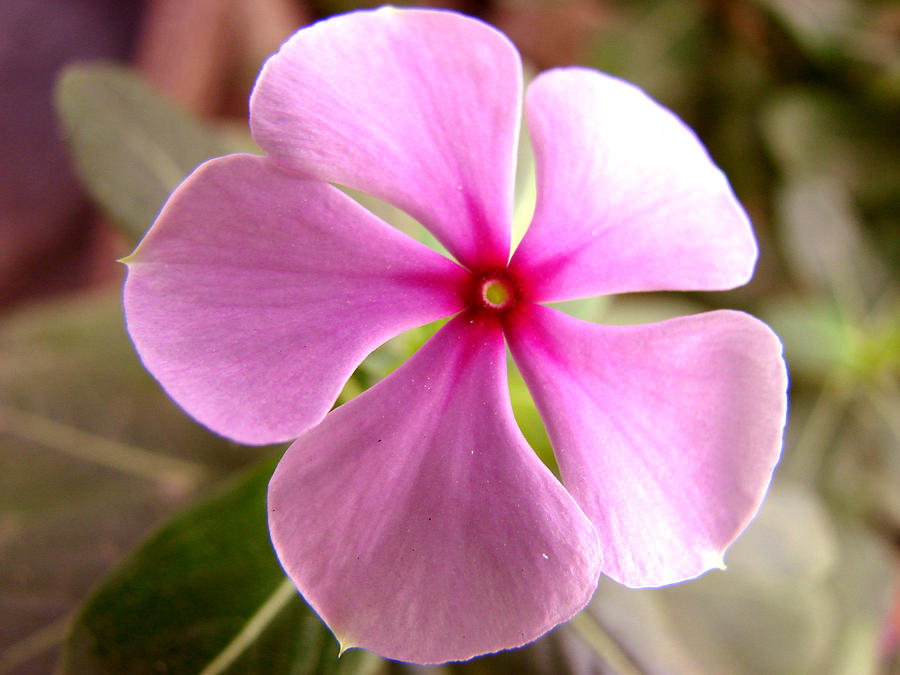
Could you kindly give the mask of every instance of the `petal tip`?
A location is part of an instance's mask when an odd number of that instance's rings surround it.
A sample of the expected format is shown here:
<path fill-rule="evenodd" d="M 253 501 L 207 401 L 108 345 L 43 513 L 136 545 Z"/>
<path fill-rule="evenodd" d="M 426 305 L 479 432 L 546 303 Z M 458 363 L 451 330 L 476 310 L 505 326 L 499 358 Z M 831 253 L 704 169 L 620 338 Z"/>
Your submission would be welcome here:
<path fill-rule="evenodd" d="M 121 263 L 129 267 L 139 262 L 138 257 L 138 250 L 137 248 L 130 253 L 116 260 L 116 262 Z"/>
<path fill-rule="evenodd" d="M 339 645 L 339 649 L 338 658 L 340 659 L 348 650 L 353 649 L 359 648 L 359 646 L 349 641 L 346 641 L 337 636 L 334 636 L 337 638 Z"/>
<path fill-rule="evenodd" d="M 716 569 L 725 571 L 727 568 L 723 555 L 719 550 L 710 550 L 702 553 L 701 556 L 701 562 L 704 572 Z"/>

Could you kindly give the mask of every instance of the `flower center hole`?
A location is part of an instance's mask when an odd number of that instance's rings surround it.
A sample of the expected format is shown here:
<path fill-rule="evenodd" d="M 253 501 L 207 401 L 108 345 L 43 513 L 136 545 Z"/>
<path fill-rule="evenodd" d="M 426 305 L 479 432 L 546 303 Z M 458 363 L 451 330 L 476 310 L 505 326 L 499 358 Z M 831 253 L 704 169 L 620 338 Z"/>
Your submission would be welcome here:
<path fill-rule="evenodd" d="M 485 282 L 482 288 L 482 293 L 485 303 L 490 306 L 498 309 L 503 307 L 510 301 L 511 295 L 510 289 L 506 283 L 499 279 L 490 279 Z"/>

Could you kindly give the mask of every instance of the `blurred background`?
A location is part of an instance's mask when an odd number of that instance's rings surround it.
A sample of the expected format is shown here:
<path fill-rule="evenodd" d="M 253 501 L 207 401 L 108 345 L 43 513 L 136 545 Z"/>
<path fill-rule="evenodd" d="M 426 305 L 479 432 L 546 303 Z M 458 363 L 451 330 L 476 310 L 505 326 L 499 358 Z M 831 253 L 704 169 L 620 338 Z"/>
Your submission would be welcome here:
<path fill-rule="evenodd" d="M 576 620 L 529 648 L 459 666 L 420 670 L 373 660 L 341 662 L 347 671 L 582 673 L 900 673 L 900 566 L 900 4 L 886 0 L 474 0 L 416 4 L 454 8 L 480 17 L 504 31 L 517 44 L 531 72 L 579 62 L 631 80 L 685 119 L 703 139 L 753 219 L 761 254 L 752 283 L 729 293 L 616 297 L 569 309 L 592 320 L 619 323 L 651 321 L 721 307 L 744 309 L 768 321 L 783 339 L 791 375 L 790 419 L 782 463 L 759 518 L 725 558 L 730 568 L 682 586 L 636 593 L 603 581 L 590 608 Z M 251 146 L 246 127 L 248 95 L 261 63 L 297 27 L 335 13 L 379 4 L 331 0 L 0 0 L 0 674 L 53 673 L 80 605 L 129 551 L 178 510 L 200 503 L 236 472 L 261 460 L 271 449 L 243 448 L 209 435 L 173 406 L 141 367 L 124 331 L 119 298 L 125 269 L 115 261 L 130 251 L 172 187 L 194 166 L 209 156 Z M 394 341 L 368 359 L 348 386 L 348 396 L 378 379 L 425 339 L 421 331 Z M 520 425 L 545 458 L 549 447 L 519 378 L 510 381 Z M 185 672 L 163 661 L 78 670 L 70 654 L 64 672 Z M 175 161 L 164 178 L 141 180 L 142 163 L 167 151 Z M 74 70 L 66 85 L 53 89 L 64 65 L 115 61 L 130 70 Z M 285 672 L 332 672 L 332 665 L 306 666 Z M 325 642 L 325 665 L 334 662 L 337 644 Z M 125 153 L 114 143 L 138 143 Z"/>

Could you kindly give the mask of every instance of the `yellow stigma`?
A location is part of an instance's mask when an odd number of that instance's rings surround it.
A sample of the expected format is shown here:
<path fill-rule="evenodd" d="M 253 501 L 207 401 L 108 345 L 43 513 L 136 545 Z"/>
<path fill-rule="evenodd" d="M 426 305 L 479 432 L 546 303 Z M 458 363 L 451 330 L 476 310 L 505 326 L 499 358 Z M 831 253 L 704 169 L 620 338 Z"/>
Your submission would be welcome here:
<path fill-rule="evenodd" d="M 487 303 L 496 307 L 502 307 L 510 299 L 510 293 L 506 284 L 499 280 L 495 279 L 489 281 L 484 285 L 483 290 L 484 299 Z"/>

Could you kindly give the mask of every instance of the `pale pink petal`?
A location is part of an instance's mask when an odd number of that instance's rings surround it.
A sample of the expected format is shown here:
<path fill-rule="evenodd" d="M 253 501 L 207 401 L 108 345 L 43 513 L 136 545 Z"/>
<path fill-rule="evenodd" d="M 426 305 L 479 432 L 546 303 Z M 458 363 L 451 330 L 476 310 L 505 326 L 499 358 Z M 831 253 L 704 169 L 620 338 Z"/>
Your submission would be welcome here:
<path fill-rule="evenodd" d="M 505 36 L 477 20 L 447 11 L 382 8 L 375 11 L 359 11 L 331 18 L 299 31 L 265 64 L 251 98 L 251 126 L 255 141 L 277 161 L 313 176 L 367 192 L 403 209 L 424 224 L 460 262 L 472 268 L 505 265 L 508 260 L 516 143 L 518 134 L 522 80 L 519 55 Z"/>
<path fill-rule="evenodd" d="M 326 415 L 352 371 L 372 349 L 398 333 L 461 309 L 458 290 L 467 275 L 460 267 L 381 222 L 329 184 L 288 175 L 266 158 L 250 155 L 231 155 L 202 164 L 172 195 L 152 228 L 129 260 L 124 300 L 128 330 L 145 365 L 184 410 L 215 431 L 245 443 L 266 443 L 291 439 Z"/>
<path fill-rule="evenodd" d="M 567 492 L 528 447 L 513 419 L 507 388 L 505 351 L 501 330 L 495 319 L 471 319 L 463 314 L 454 319 L 394 374 L 336 410 L 294 442 L 279 464 L 269 486 L 269 525 L 279 560 L 306 599 L 332 629 L 343 648 L 362 647 L 389 658 L 422 663 L 458 660 L 527 643 L 577 612 L 589 601 L 598 579 L 601 558 L 594 528 Z"/>
<path fill-rule="evenodd" d="M 786 411 L 787 379 L 780 341 L 765 324 L 741 312 L 718 311 L 641 326 L 602 326 L 583 322 L 542 306 L 525 306 L 510 324 L 507 334 L 512 351 L 545 422 L 567 488 L 597 527 L 604 556 L 604 574 L 631 587 L 657 586 L 689 579 L 722 564 L 723 553 L 753 517 L 766 491 L 779 456 Z"/>
<path fill-rule="evenodd" d="M 531 279 L 534 301 L 560 300 L 632 291 L 726 289 L 748 282 L 758 253 L 748 218 L 734 196 L 724 175 L 712 162 L 697 138 L 681 121 L 634 86 L 599 72 L 578 68 L 547 71 L 530 85 L 526 99 L 526 115 L 536 154 L 538 200 L 533 221 L 514 256 L 512 266 L 523 277 Z"/>

